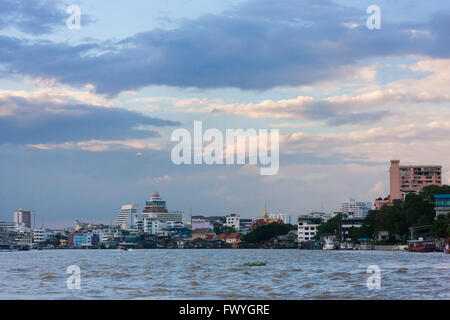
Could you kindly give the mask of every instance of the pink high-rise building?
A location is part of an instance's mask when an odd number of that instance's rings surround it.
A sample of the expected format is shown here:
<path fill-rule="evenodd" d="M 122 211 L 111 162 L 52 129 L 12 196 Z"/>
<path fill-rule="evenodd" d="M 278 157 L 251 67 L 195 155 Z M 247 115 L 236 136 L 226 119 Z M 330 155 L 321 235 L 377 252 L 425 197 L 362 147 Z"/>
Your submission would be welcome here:
<path fill-rule="evenodd" d="M 409 193 L 415 193 L 421 190 L 424 186 L 435 185 L 441 186 L 442 182 L 441 177 L 442 166 L 438 165 L 415 165 L 401 166 L 399 160 L 391 160 L 390 173 L 390 200 L 403 199 Z"/>
<path fill-rule="evenodd" d="M 408 193 L 415 193 L 421 190 L 424 186 L 435 185 L 442 186 L 442 166 L 438 165 L 416 165 L 400 166 L 400 160 L 391 160 L 390 171 L 389 169 L 390 177 L 390 195 L 389 199 L 375 201 L 375 210 L 379 210 L 382 206 L 392 204 L 393 200 L 400 199 L 404 199 Z"/>

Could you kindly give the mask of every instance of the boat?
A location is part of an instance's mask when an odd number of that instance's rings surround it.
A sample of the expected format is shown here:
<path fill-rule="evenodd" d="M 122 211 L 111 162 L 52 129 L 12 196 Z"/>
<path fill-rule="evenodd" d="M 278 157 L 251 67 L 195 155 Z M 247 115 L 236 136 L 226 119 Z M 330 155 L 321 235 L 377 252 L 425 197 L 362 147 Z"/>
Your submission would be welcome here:
<path fill-rule="evenodd" d="M 128 248 L 124 246 L 120 246 L 118 247 L 120 251 L 128 251 Z"/>
<path fill-rule="evenodd" d="M 354 247 L 353 243 L 348 243 L 347 248 L 347 250 L 354 250 Z"/>
<path fill-rule="evenodd" d="M 444 241 L 444 252 L 448 254 L 450 254 L 450 238 L 446 238 Z"/>
<path fill-rule="evenodd" d="M 346 250 L 347 249 L 347 245 L 344 241 L 343 243 L 340 243 L 339 248 L 341 250 Z"/>
<path fill-rule="evenodd" d="M 18 251 L 18 247 L 7 243 L 2 243 L 4 244 L 0 244 L 0 252 L 5 252 Z"/>
<path fill-rule="evenodd" d="M 360 250 L 374 250 L 374 248 L 373 244 L 369 243 L 362 243 L 364 244 L 360 244 L 359 249 Z"/>
<path fill-rule="evenodd" d="M 322 249 L 325 250 L 335 250 L 335 246 L 333 242 L 328 240 L 326 241 L 325 242 L 325 243 Z"/>
<path fill-rule="evenodd" d="M 432 241 L 416 240 L 409 240 L 408 243 L 408 251 L 411 252 L 434 252 L 436 249 L 436 243 Z"/>

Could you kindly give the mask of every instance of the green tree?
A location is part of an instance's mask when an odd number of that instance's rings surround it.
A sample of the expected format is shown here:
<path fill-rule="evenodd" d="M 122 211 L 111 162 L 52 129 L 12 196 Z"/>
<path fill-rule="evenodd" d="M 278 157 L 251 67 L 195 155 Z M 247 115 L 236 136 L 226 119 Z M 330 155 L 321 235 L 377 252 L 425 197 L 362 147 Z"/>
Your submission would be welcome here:
<path fill-rule="evenodd" d="M 273 223 L 269 224 L 263 225 L 256 228 L 247 234 L 242 238 L 242 241 L 248 243 L 258 243 L 269 240 L 274 237 L 287 234 L 291 230 L 296 227 L 292 226 L 294 225 L 286 224 Z"/>

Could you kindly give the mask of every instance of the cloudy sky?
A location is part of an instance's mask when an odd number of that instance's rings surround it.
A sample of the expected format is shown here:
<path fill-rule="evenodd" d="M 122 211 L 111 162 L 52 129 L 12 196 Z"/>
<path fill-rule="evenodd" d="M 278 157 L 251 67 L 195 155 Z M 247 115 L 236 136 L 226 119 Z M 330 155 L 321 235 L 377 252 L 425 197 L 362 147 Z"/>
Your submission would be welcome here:
<path fill-rule="evenodd" d="M 441 164 L 444 168 L 444 183 L 450 182 L 450 5 L 447 1 L 377 0 L 207 0 L 49 1 L 2 0 L 0 4 L 0 221 L 12 220 L 12 212 L 20 207 L 36 210 L 38 224 L 50 226 L 71 225 L 74 219 L 110 223 L 122 204 L 135 203 L 142 206 L 152 192 L 159 191 L 170 209 L 206 215 L 221 215 L 235 212 L 245 217 L 260 216 L 266 203 L 269 211 L 286 212 L 295 216 L 315 210 L 337 211 L 340 203 L 351 197 L 366 202 L 388 193 L 388 168 L 390 159 L 399 158 L 402 163 Z M 175 143 L 169 139 L 176 128 L 192 129 L 194 120 L 201 120 L 205 128 L 280 129 L 280 171 L 274 176 L 261 176 L 257 167 L 250 165 L 173 165 L 169 154 Z M 374 4 L 381 8 L 381 29 L 369 30 L 366 25 L 368 6 Z M 71 4 L 81 8 L 81 29 L 68 29 L 66 22 L 70 15 L 66 10 Z"/>

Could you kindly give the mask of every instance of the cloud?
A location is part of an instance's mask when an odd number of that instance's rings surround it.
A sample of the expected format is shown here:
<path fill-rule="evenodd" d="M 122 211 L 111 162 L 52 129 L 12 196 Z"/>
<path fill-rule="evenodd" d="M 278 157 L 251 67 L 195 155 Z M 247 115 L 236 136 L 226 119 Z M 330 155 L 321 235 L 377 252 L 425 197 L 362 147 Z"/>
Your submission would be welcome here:
<path fill-rule="evenodd" d="M 0 144 L 58 144 L 68 142 L 72 143 L 85 141 L 110 140 L 124 140 L 141 139 L 160 136 L 158 132 L 148 129 L 149 125 L 158 127 L 178 125 L 176 122 L 148 116 L 122 108 L 112 107 L 100 107 L 92 105 L 42 99 L 31 99 L 18 95 L 10 95 L 0 94 Z"/>
<path fill-rule="evenodd" d="M 448 57 L 450 52 L 447 29 L 449 17 L 444 14 L 429 18 L 429 22 L 405 22 L 394 24 L 384 21 L 382 30 L 368 30 L 362 22 L 367 18 L 366 12 L 337 4 L 331 1 L 287 0 L 282 2 L 264 1 L 251 1 L 221 14 L 208 14 L 193 20 L 184 20 L 177 28 L 169 30 L 154 29 L 117 41 L 108 41 L 75 45 L 45 41 L 27 41 L 6 37 L 0 37 L 0 54 L 7 71 L 4 75 L 18 74 L 55 79 L 60 82 L 74 86 L 93 85 L 98 93 L 114 96 L 124 91 L 134 90 L 153 85 L 165 85 L 179 87 L 218 88 L 230 87 L 248 90 L 263 90 L 276 87 L 307 85 L 348 75 L 348 71 L 361 60 L 375 57 L 402 56 L 413 54 L 429 55 L 435 57 Z M 358 75 L 369 79 L 374 76 L 369 69 Z M 351 30 L 343 24 L 349 22 L 359 24 Z"/>

